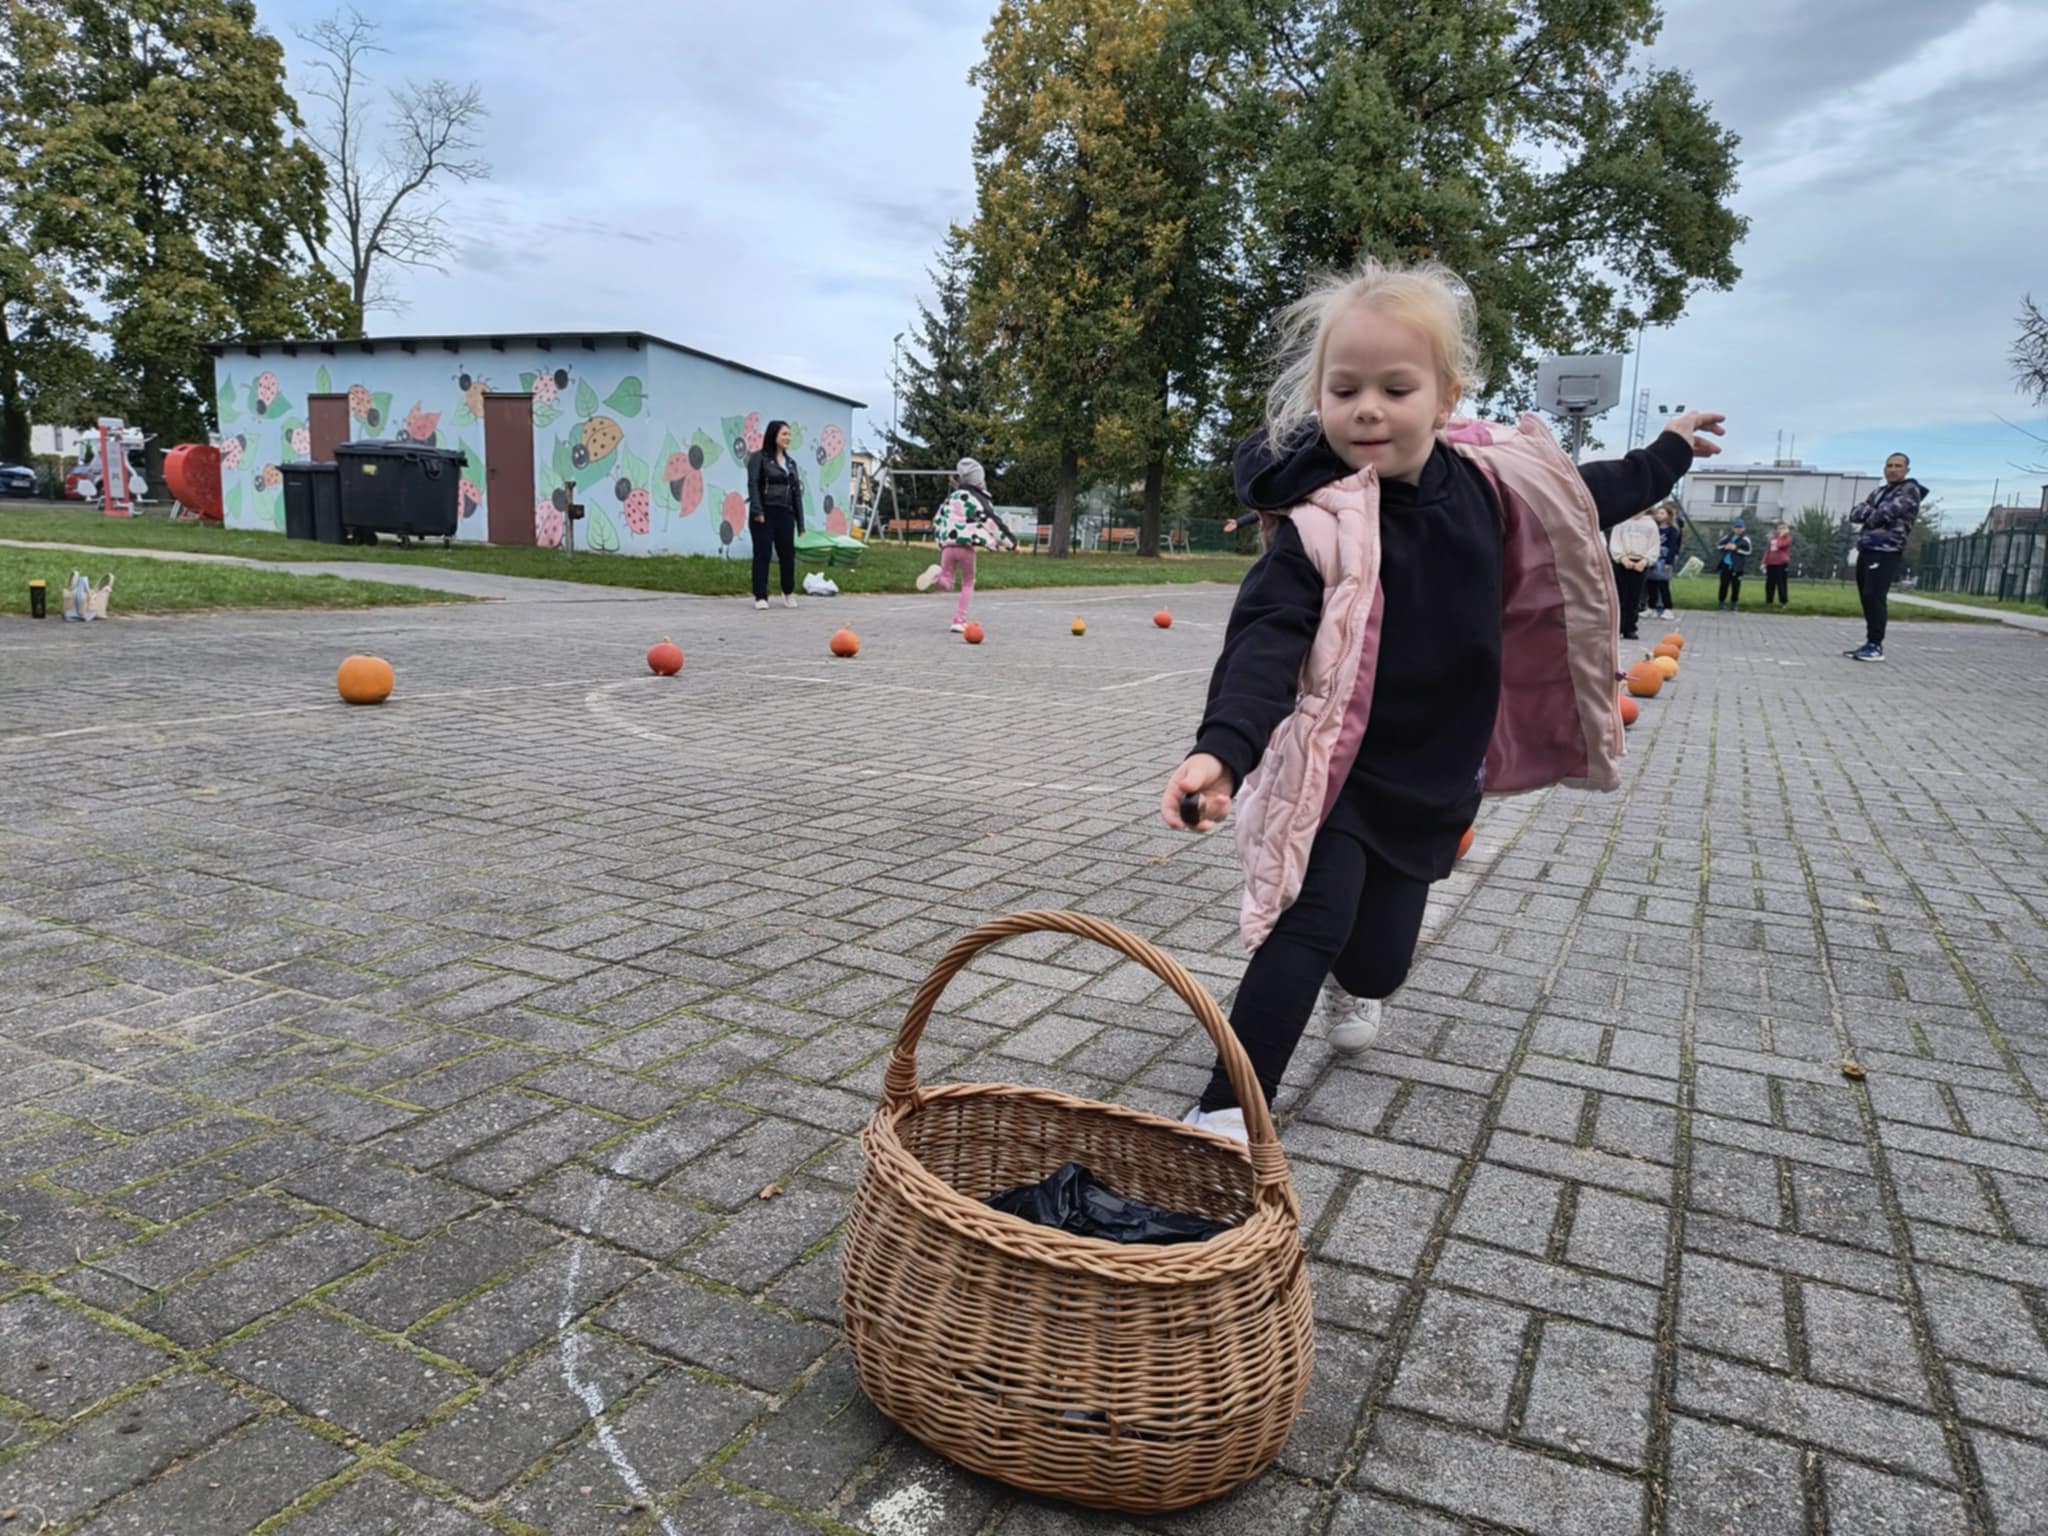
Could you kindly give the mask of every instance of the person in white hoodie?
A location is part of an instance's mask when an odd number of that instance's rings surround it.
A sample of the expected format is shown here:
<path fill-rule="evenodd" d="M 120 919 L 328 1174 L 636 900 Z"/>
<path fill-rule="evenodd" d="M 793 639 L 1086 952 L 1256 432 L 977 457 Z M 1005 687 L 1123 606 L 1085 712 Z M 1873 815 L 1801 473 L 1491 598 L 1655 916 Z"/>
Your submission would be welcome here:
<path fill-rule="evenodd" d="M 1611 528 L 1609 540 L 1620 607 L 1621 639 L 1637 640 L 1637 625 L 1646 573 L 1657 561 L 1661 552 L 1660 531 L 1649 509 Z"/>

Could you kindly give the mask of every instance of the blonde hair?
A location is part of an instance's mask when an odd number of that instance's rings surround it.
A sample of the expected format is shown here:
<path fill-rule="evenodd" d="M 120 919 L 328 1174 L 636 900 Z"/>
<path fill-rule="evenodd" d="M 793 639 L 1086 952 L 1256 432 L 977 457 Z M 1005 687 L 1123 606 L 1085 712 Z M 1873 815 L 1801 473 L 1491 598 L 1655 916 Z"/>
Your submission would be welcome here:
<path fill-rule="evenodd" d="M 1370 257 L 1348 273 L 1330 273 L 1317 278 L 1308 293 L 1282 311 L 1277 321 L 1276 374 L 1268 394 L 1264 416 L 1269 439 L 1276 448 L 1289 449 L 1319 430 L 1318 405 L 1328 334 L 1336 318 L 1353 305 L 1364 304 L 1415 326 L 1429 339 L 1444 395 L 1451 398 L 1474 388 L 1479 372 L 1476 307 L 1469 289 L 1447 267 L 1432 261 L 1409 266 L 1384 264 Z"/>

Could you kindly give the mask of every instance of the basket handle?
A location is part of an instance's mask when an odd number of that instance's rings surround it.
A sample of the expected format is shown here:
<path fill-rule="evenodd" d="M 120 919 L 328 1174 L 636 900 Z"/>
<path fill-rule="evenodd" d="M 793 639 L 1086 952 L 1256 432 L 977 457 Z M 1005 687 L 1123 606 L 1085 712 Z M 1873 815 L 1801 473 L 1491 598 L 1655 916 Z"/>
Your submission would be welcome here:
<path fill-rule="evenodd" d="M 1043 910 L 1015 913 L 986 922 L 961 937 L 947 951 L 915 995 L 884 1074 L 883 1108 L 896 1109 L 912 1103 L 918 1091 L 917 1047 L 935 1005 L 952 979 L 978 952 L 1008 938 L 1034 932 L 1063 932 L 1098 943 L 1142 964 L 1173 989 L 1194 1014 L 1212 1040 L 1245 1117 L 1256 1190 L 1264 1192 L 1288 1185 L 1287 1167 L 1264 1096 L 1243 1047 L 1207 989 L 1165 951 L 1107 921 L 1073 911 Z"/>

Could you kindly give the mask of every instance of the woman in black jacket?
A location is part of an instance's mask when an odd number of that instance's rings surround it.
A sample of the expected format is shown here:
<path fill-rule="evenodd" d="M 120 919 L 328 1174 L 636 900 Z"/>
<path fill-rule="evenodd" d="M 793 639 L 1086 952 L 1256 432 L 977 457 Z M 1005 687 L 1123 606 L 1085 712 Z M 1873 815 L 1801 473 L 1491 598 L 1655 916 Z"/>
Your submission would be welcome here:
<path fill-rule="evenodd" d="M 771 551 L 778 557 L 783 604 L 795 608 L 795 535 L 803 528 L 802 486 L 794 458 L 789 453 L 791 433 L 787 422 L 772 419 L 764 432 L 762 448 L 750 455 L 747 466 L 750 525 L 753 552 L 752 587 L 756 609 L 768 608 L 768 571 Z"/>

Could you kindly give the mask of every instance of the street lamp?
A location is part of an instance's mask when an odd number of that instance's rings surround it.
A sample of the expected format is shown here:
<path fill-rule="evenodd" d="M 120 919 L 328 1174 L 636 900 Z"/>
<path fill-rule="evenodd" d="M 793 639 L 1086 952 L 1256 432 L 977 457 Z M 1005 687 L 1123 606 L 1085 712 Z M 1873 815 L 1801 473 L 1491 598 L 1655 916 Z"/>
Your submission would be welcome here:
<path fill-rule="evenodd" d="M 904 334 L 899 331 L 892 340 L 892 361 L 891 376 L 892 398 L 891 433 L 891 449 L 896 448 L 899 426 L 899 412 L 898 405 L 900 390 L 900 345 Z"/>

